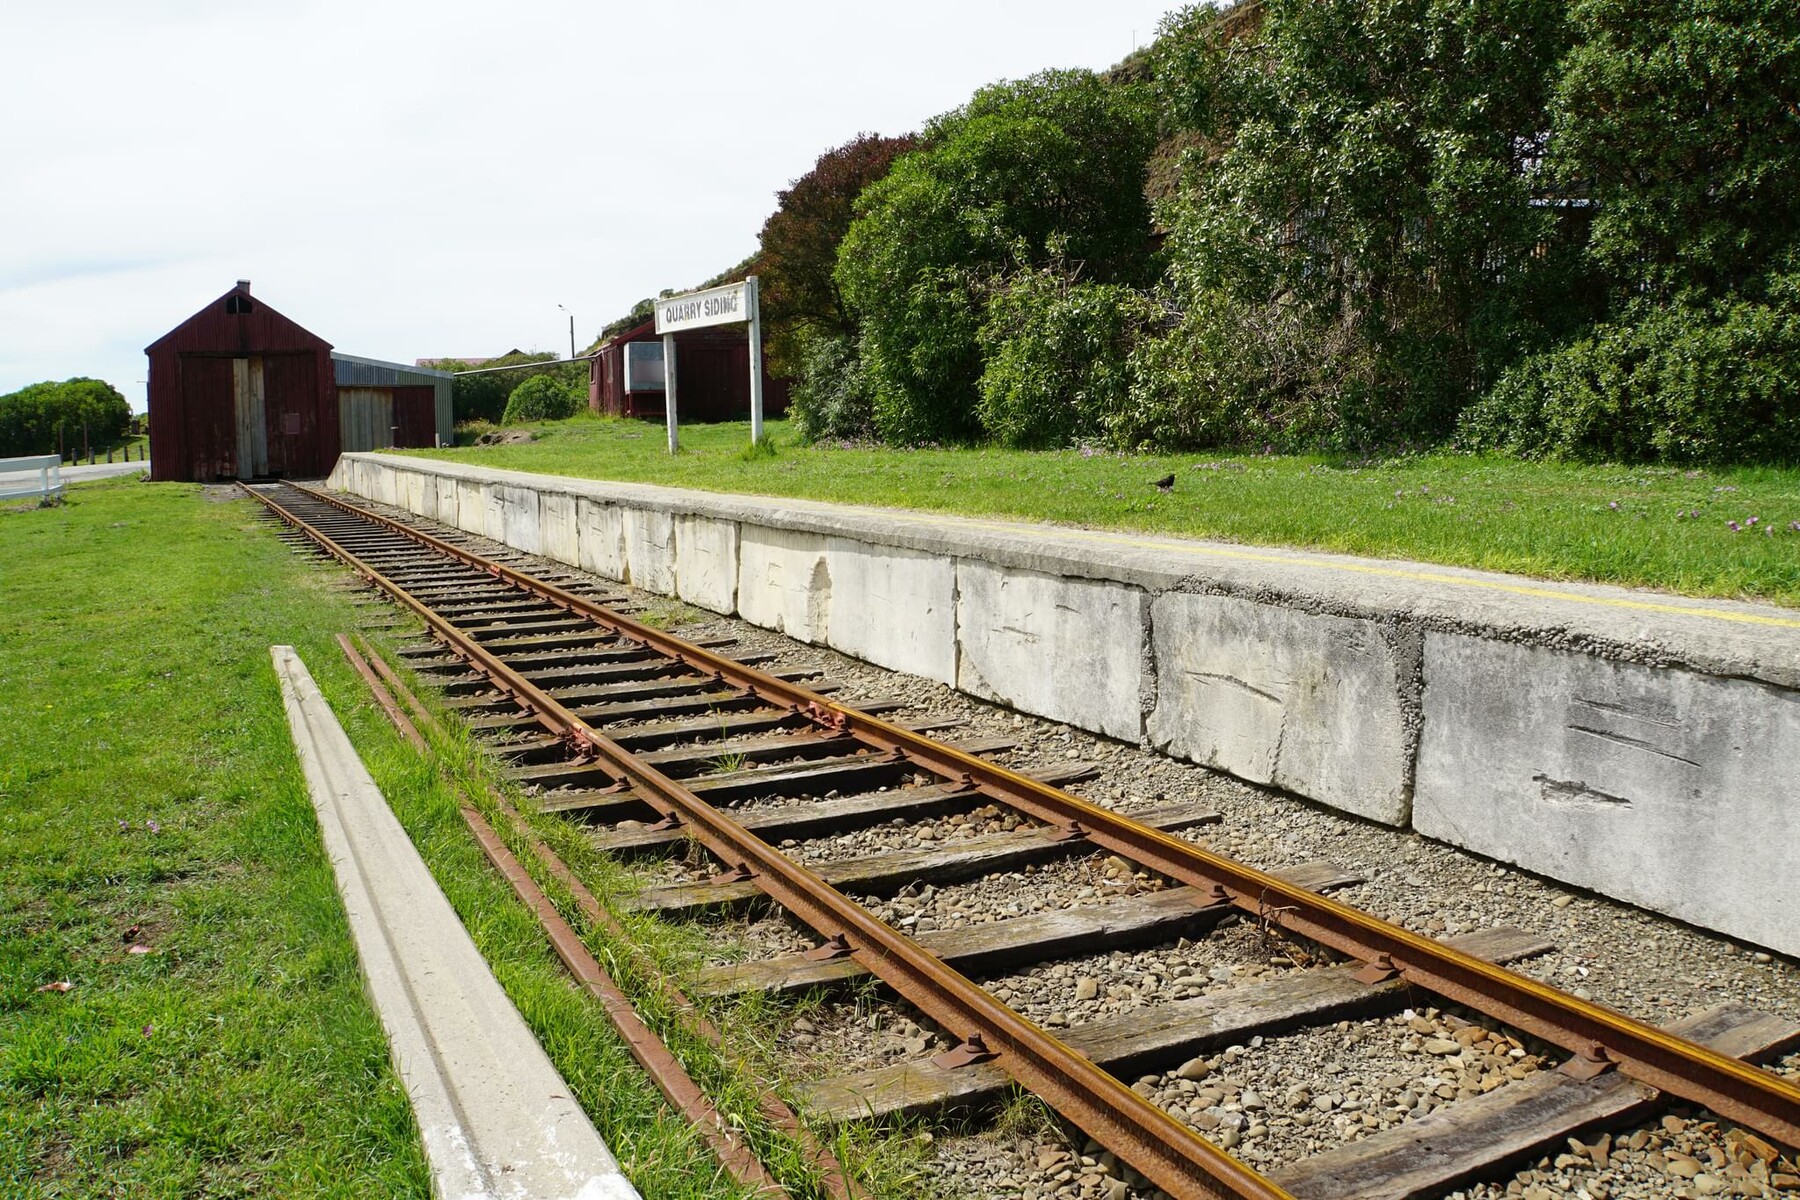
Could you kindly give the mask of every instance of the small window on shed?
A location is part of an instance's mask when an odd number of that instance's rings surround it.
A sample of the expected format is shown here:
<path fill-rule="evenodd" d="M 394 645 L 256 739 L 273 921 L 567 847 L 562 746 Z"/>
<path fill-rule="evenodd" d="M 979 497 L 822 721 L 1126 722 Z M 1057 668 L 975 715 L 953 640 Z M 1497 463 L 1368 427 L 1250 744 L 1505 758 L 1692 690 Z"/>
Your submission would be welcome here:
<path fill-rule="evenodd" d="M 234 292 L 225 299 L 225 310 L 227 314 L 235 315 L 250 314 L 253 310 L 253 303 L 250 297 Z"/>

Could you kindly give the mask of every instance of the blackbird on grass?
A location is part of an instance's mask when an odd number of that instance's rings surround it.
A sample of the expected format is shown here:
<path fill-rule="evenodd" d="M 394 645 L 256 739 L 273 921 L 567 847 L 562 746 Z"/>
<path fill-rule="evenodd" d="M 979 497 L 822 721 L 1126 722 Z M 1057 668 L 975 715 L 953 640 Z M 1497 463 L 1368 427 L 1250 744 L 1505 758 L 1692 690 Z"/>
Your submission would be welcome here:
<path fill-rule="evenodd" d="M 1161 492 L 1166 494 L 1172 492 L 1177 477 L 1172 473 L 1152 483 Z"/>

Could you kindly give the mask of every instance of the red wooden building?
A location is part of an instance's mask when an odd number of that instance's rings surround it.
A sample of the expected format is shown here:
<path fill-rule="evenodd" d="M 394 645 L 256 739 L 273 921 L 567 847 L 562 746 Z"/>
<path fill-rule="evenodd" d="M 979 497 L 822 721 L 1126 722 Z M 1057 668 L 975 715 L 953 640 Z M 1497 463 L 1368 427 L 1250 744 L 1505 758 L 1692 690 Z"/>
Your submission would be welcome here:
<path fill-rule="evenodd" d="M 334 353 L 331 345 L 251 295 L 249 280 L 242 282 L 149 346 L 148 405 L 153 479 L 190 481 L 274 477 L 321 477 L 329 473 L 341 451 L 431 445 L 452 437 L 449 374 Z"/>
<path fill-rule="evenodd" d="M 747 331 L 743 327 L 717 326 L 676 333 L 678 417 L 684 422 L 711 422 L 748 419 L 750 411 L 749 349 Z M 664 413 L 662 342 L 651 317 L 603 342 L 590 362 L 589 408 L 598 414 L 662 420 Z M 763 388 L 765 417 L 777 417 L 786 412 L 790 387 L 789 380 L 768 375 L 765 357 Z"/>

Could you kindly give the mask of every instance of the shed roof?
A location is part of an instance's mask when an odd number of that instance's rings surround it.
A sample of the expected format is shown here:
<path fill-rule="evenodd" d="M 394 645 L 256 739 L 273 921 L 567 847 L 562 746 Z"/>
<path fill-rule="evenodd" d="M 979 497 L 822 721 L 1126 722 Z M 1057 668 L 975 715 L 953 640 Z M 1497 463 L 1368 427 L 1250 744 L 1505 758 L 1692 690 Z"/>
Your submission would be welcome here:
<path fill-rule="evenodd" d="M 259 298 L 251 297 L 249 281 L 241 282 L 145 348 L 147 355 L 165 351 L 205 353 L 329 352 L 332 344 L 278 312 Z"/>
<path fill-rule="evenodd" d="M 333 351 L 335 381 L 341 386 L 434 385 L 438 382 L 453 380 L 452 374 L 444 371 L 383 360 L 361 357 Z"/>

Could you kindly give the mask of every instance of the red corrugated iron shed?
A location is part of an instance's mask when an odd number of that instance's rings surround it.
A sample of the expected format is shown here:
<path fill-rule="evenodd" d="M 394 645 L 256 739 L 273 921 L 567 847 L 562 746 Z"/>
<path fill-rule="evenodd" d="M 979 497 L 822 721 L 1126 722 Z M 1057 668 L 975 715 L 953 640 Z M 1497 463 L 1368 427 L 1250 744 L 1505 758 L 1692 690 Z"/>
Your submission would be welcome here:
<path fill-rule="evenodd" d="M 327 473 L 340 453 L 337 393 L 330 344 L 251 296 L 248 280 L 240 283 L 145 349 L 149 359 L 148 399 L 153 479 L 201 481 L 269 476 L 314 477 Z"/>
<path fill-rule="evenodd" d="M 748 419 L 750 406 L 748 335 L 745 327 L 718 326 L 676 333 L 678 414 L 681 420 L 701 423 Z M 661 420 L 664 413 L 664 394 L 660 387 L 627 391 L 625 386 L 624 347 L 630 343 L 661 343 L 652 317 L 604 341 L 590 362 L 589 407 L 598 414 Z M 784 414 L 788 405 L 790 381 L 769 375 L 764 357 L 764 413 L 771 418 Z"/>

